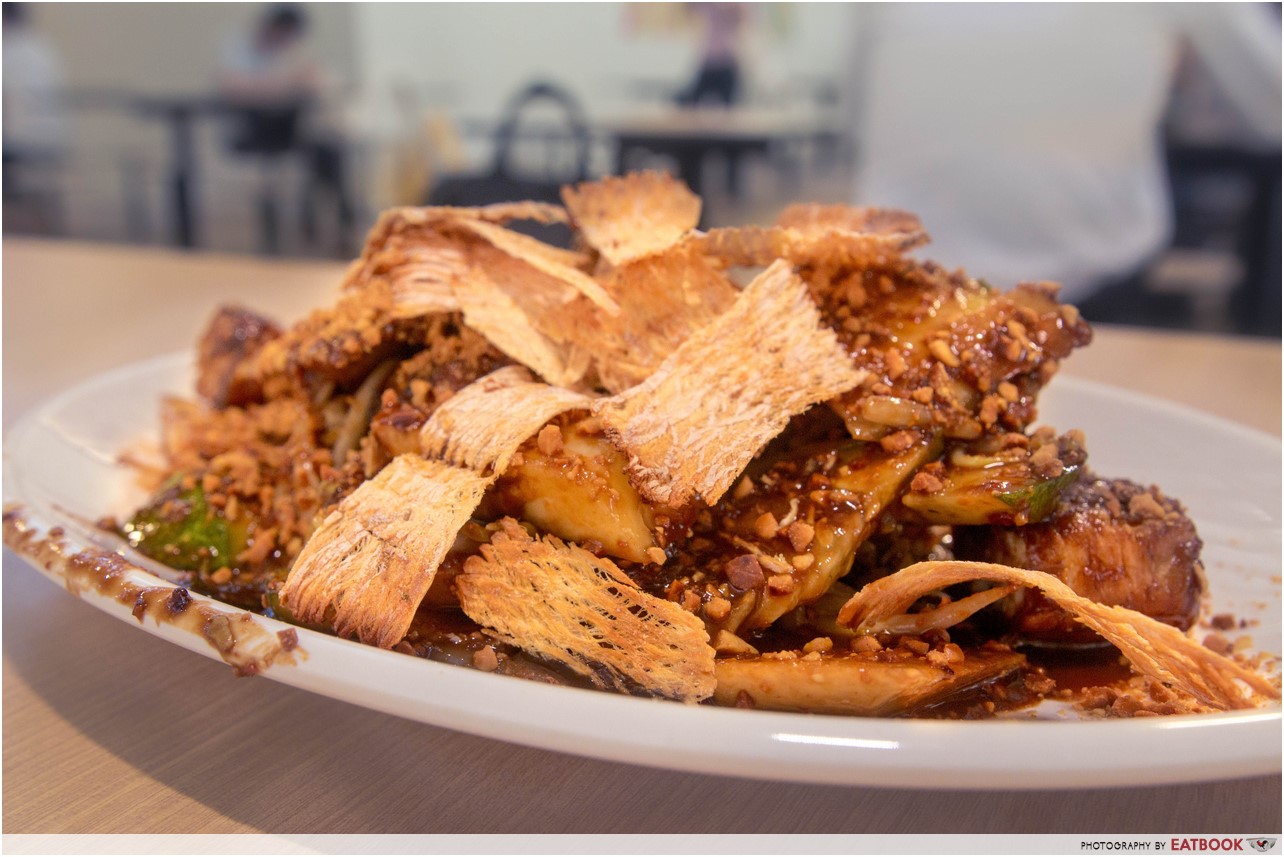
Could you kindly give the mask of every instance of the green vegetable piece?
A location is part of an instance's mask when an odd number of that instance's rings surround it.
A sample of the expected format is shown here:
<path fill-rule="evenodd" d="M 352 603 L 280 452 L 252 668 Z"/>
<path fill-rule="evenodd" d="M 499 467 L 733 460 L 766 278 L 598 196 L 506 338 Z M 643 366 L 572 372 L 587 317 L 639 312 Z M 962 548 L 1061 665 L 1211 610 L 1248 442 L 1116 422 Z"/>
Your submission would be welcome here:
<path fill-rule="evenodd" d="M 1036 476 L 1025 459 L 1008 460 L 998 457 L 988 458 L 977 456 L 965 466 L 949 463 L 941 477 L 941 487 L 929 493 L 908 493 L 902 497 L 903 504 L 915 512 L 927 523 L 943 525 L 1022 525 L 1039 521 L 1053 511 L 1063 490 L 1078 478 L 1080 465 L 1069 465 L 1056 477 Z"/>
<path fill-rule="evenodd" d="M 1010 507 L 1017 510 L 1026 509 L 1028 516 L 1028 521 L 1032 523 L 1044 519 L 1053 511 L 1062 492 L 1079 477 L 1079 467 L 1069 467 L 1060 475 L 1019 490 L 999 494 L 997 498 Z"/>
<path fill-rule="evenodd" d="M 140 552 L 175 569 L 205 573 L 230 566 L 235 555 L 244 545 L 239 545 L 227 520 L 210 508 L 206 496 L 199 486 L 182 492 L 176 482 L 161 492 L 122 527 L 122 535 Z"/>

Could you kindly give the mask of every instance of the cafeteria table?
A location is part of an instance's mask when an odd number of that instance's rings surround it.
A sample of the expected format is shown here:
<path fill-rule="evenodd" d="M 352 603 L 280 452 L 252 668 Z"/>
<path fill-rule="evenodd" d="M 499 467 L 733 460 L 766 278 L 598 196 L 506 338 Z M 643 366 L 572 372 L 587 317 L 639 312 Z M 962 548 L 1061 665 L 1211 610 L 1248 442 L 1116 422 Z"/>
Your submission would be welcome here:
<path fill-rule="evenodd" d="M 845 130 L 836 117 L 810 109 L 789 109 L 762 107 L 668 106 L 618 115 L 600 117 L 594 124 L 595 131 L 612 142 L 614 147 L 614 173 L 621 174 L 632 168 L 639 155 L 654 154 L 670 157 L 675 161 L 677 175 L 698 194 L 708 194 L 704 173 L 707 156 L 714 153 L 722 156 L 728 161 L 728 190 L 733 197 L 740 194 L 738 164 L 751 154 L 763 156 L 801 146 L 837 147 L 844 138 Z"/>
<path fill-rule="evenodd" d="M 266 163 L 286 152 L 299 149 L 293 128 L 300 124 L 299 117 L 309 106 L 306 100 L 290 98 L 252 106 L 236 105 L 213 91 L 153 93 L 135 92 L 112 87 L 96 88 L 72 90 L 67 97 L 68 106 L 83 110 L 114 111 L 156 123 L 164 128 L 168 142 L 167 187 L 168 215 L 172 225 L 172 244 L 178 248 L 191 249 L 201 247 L 201 207 L 197 187 L 201 174 L 197 134 L 200 123 L 205 120 L 234 118 L 239 114 L 252 113 L 265 118 L 271 126 L 282 130 L 270 132 L 266 139 L 234 151 L 264 159 Z M 277 202 L 271 193 L 263 192 L 259 199 L 265 248 L 270 253 L 277 252 Z"/>
<path fill-rule="evenodd" d="M 1214 833 L 1278 834 L 1281 826 L 1280 775 L 1174 785 L 1074 790 L 937 789 L 890 789 L 779 782 L 641 767 L 514 745 L 406 720 L 260 678 L 237 678 L 225 664 L 188 652 L 96 610 L 40 575 L 8 549 L 3 558 L 3 828 L 5 834 L 129 833 L 698 834 Z M 289 321 L 336 296 L 343 264 L 248 258 L 28 239 L 6 239 L 3 249 L 3 421 L 7 429 L 42 399 L 80 380 L 117 366 L 189 347 L 216 305 L 237 301 Z M 1278 437 L 1281 429 L 1281 353 L 1280 342 L 1100 326 L 1094 344 L 1065 362 L 1063 373 L 1169 399 Z"/>
<path fill-rule="evenodd" d="M 73 108 L 118 111 L 161 124 L 166 130 L 169 148 L 168 181 L 169 214 L 173 225 L 173 244 L 178 247 L 191 248 L 199 245 L 197 204 L 194 198 L 194 187 L 199 174 L 196 140 L 196 124 L 201 118 L 217 116 L 228 108 L 214 93 L 173 93 L 164 95 L 132 92 L 113 88 L 92 88 L 71 91 L 66 101 Z"/>

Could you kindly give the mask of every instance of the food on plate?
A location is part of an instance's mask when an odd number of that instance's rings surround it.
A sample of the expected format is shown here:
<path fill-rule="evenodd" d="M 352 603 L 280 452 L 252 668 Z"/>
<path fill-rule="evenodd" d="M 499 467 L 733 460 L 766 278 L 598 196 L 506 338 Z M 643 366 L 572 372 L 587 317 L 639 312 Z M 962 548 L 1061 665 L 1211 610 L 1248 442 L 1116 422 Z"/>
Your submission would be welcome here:
<path fill-rule="evenodd" d="M 1049 283 L 1023 284 L 1007 292 L 914 255 L 928 237 L 912 214 L 880 209 L 795 204 L 772 226 L 699 230 L 700 200 L 674 178 L 646 172 L 566 187 L 563 206 L 522 202 L 477 208 L 399 208 L 381 216 L 331 304 L 288 326 L 235 306 L 219 311 L 198 343 L 197 399 L 167 399 L 162 408 L 164 464 L 153 474 L 154 499 L 114 527 L 139 551 L 171 567 L 186 586 L 245 608 L 391 650 L 529 679 L 728 706 L 873 716 L 982 717 L 1049 699 L 1078 703 L 1106 715 L 1248 708 L 1279 697 L 1278 682 L 1191 639 L 1204 590 L 1199 537 L 1180 503 L 1155 488 L 1098 476 L 1087 467 L 1090 438 L 1035 425 L 1038 393 L 1092 331 Z M 1086 689 L 1060 685 L 1048 651 L 1116 673 Z M 506 227 L 513 219 L 568 223 L 577 239 L 571 250 L 550 246 Z M 1120 654 L 1135 672 L 1118 676 Z"/>
<path fill-rule="evenodd" d="M 1057 504 L 1043 520 L 1022 526 L 961 527 L 954 530 L 954 551 L 956 558 L 987 561 L 1024 568 L 1035 568 L 1051 573 L 1079 594 L 1100 602 L 1130 608 L 1186 631 L 1198 620 L 1202 570 L 1199 560 L 1202 543 L 1179 504 L 1155 488 L 1149 489 L 1127 480 L 1101 480 L 1086 472 L 1066 487 Z M 1026 639 L 1071 643 L 1092 641 L 1091 632 L 1041 596 L 1037 589 L 1023 589 L 1008 606 L 1011 621 Z"/>
<path fill-rule="evenodd" d="M 1140 672 L 1186 692 L 1200 703 L 1219 710 L 1243 707 L 1247 691 L 1269 697 L 1279 692 L 1276 687 L 1250 670 L 1216 655 L 1169 625 L 1156 621 L 1135 610 L 1105 604 L 1082 596 L 1051 574 L 993 564 L 956 561 L 931 561 L 911 566 L 864 587 L 839 611 L 839 621 L 858 630 L 877 631 L 882 619 L 907 609 L 918 597 L 952 584 L 980 580 L 989 580 L 1036 588 L 1090 629 L 1118 647 Z"/>

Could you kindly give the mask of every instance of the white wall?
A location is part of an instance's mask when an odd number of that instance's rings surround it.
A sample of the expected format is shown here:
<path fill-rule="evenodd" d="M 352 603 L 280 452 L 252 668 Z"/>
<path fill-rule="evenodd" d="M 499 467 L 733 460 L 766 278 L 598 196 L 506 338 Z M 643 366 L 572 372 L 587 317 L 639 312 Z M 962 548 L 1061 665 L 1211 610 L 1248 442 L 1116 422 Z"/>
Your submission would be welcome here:
<path fill-rule="evenodd" d="M 211 86 L 218 53 L 224 42 L 235 32 L 250 28 L 268 4 L 264 3 L 31 3 L 32 23 L 59 52 L 70 89 L 119 88 L 151 93 L 207 91 Z M 341 3 L 300 4 L 308 16 L 311 40 L 316 51 L 337 74 L 348 79 L 355 74 L 350 5 Z"/>
<path fill-rule="evenodd" d="M 353 9 L 357 59 L 366 93 L 374 101 L 387 97 L 388 89 L 399 82 L 420 87 L 426 99 L 466 117 L 493 117 L 511 94 L 535 77 L 556 80 L 574 91 L 591 114 L 619 109 L 638 98 L 636 82 L 681 88 L 695 71 L 698 47 L 692 37 L 631 34 L 627 29 L 628 3 L 443 3 L 409 4 L 374 2 Z M 791 3 L 782 13 L 790 22 L 783 38 L 761 33 L 753 40 L 749 72 L 767 88 L 774 88 L 785 78 L 837 77 L 843 66 L 843 52 L 851 29 L 845 4 Z"/>
<path fill-rule="evenodd" d="M 353 8 L 354 50 L 361 81 L 361 99 L 352 112 L 350 125 L 367 144 L 368 183 L 377 201 L 391 205 L 398 183 L 390 156 L 398 141 L 412 149 L 416 121 L 426 113 L 440 113 L 466 129 L 470 123 L 495 121 L 507 100 L 533 79 L 552 80 L 573 92 L 591 118 L 603 118 L 637 107 L 639 103 L 666 101 L 690 81 L 698 65 L 698 32 L 659 34 L 630 31 L 630 3 L 369 3 Z M 852 35 L 850 5 L 834 3 L 759 4 L 751 11 L 747 55 L 748 95 L 756 99 L 799 97 L 800 87 L 826 81 L 838 84 L 847 66 L 845 55 Z M 464 152 L 475 168 L 484 165 L 492 155 L 485 137 L 465 138 Z M 609 166 L 609 153 L 596 152 L 594 166 L 602 170 Z"/>
<path fill-rule="evenodd" d="M 355 33 L 370 121 L 385 129 L 394 119 L 387 104 L 394 86 L 417 89 L 424 107 L 446 110 L 456 118 L 495 118 L 507 97 L 534 78 L 554 80 L 573 90 L 590 112 L 610 107 L 626 96 L 630 76 L 672 81 L 679 87 L 692 64 L 691 47 L 675 40 L 635 40 L 626 38 L 623 4 L 507 3 L 441 3 L 419 4 L 369 3 L 355 9 Z"/>

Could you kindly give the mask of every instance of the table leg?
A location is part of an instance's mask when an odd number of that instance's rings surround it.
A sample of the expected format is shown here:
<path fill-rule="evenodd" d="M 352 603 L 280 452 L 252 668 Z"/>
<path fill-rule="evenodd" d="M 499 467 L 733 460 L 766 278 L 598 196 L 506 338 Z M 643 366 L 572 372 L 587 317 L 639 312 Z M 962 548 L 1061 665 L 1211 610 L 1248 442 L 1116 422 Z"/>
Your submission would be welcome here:
<path fill-rule="evenodd" d="M 190 110 L 181 107 L 170 110 L 172 153 L 171 193 L 174 222 L 174 243 L 181 247 L 190 248 L 197 246 L 192 207 L 192 180 L 195 169 L 195 149 L 192 125 L 193 114 Z"/>
<path fill-rule="evenodd" d="M 703 194 L 703 166 L 707 149 L 701 146 L 680 145 L 673 146 L 670 150 L 677 161 L 679 176 L 695 194 Z"/>
<path fill-rule="evenodd" d="M 636 150 L 648 151 L 674 159 L 678 177 L 695 193 L 701 193 L 703 178 L 703 164 L 706 147 L 701 145 L 691 145 L 689 141 L 647 137 L 639 139 L 621 137 L 617 140 L 614 169 L 615 175 L 622 175 L 628 166 L 629 154 Z"/>

